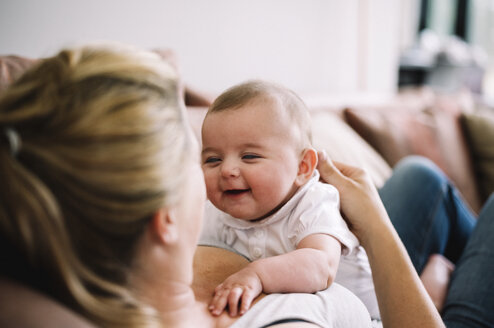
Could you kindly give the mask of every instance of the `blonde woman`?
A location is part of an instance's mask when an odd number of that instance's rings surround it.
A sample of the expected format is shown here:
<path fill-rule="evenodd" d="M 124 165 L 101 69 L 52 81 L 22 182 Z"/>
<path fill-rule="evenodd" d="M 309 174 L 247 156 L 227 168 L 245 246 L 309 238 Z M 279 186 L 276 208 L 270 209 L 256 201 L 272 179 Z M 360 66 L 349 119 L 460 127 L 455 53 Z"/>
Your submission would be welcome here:
<path fill-rule="evenodd" d="M 30 321 L 35 326 L 50 325 L 120 327 L 256 327 L 280 324 L 287 326 L 369 326 L 369 316 L 362 304 L 346 290 L 336 285 L 328 298 L 323 300 L 309 294 L 302 300 L 296 295 L 270 295 L 263 298 L 249 311 L 250 317 L 211 316 L 207 308 L 214 286 L 237 268 L 222 250 L 207 247 L 196 252 L 196 244 L 200 233 L 205 192 L 202 173 L 199 164 L 199 149 L 189 129 L 178 90 L 176 73 L 155 55 L 126 47 L 113 45 L 70 49 L 41 62 L 10 87 L 0 100 L 0 302 L 0 326 L 25 326 L 29 316 L 21 315 L 25 305 L 29 311 L 29 298 L 21 307 L 6 307 L 23 294 L 17 284 L 49 296 L 75 312 L 72 324 L 61 324 L 59 313 L 46 311 Z M 286 309 L 300 303 L 307 304 L 306 309 L 295 316 Z M 193 286 L 193 260 L 196 253 L 196 273 Z M 236 256 L 235 265 L 246 265 Z"/>

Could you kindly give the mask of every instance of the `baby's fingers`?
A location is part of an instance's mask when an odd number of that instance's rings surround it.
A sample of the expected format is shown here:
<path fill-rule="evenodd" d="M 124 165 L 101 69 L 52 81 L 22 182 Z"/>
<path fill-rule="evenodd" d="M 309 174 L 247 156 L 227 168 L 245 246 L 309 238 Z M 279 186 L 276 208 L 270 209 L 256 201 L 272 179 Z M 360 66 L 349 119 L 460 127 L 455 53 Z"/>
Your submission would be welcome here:
<path fill-rule="evenodd" d="M 227 289 L 217 289 L 209 306 L 209 309 L 213 315 L 217 316 L 220 315 L 225 308 L 227 304 L 229 294 L 229 290 Z"/>
<path fill-rule="evenodd" d="M 253 300 L 254 300 L 258 293 L 254 292 L 252 289 L 246 288 L 243 292 L 239 314 L 242 315 L 249 309 Z"/>
<path fill-rule="evenodd" d="M 232 288 L 228 297 L 228 303 L 230 316 L 233 317 L 237 316 L 239 303 L 240 298 L 241 298 L 244 291 L 242 287 L 237 286 L 237 287 Z"/>

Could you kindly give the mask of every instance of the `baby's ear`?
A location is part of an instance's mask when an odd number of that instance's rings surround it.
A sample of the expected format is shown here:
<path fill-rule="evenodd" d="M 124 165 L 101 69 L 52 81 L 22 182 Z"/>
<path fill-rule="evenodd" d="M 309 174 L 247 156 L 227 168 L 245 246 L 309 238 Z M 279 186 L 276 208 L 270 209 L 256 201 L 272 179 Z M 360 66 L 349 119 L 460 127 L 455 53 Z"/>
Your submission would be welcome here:
<path fill-rule="evenodd" d="M 297 177 L 294 183 L 298 186 L 301 186 L 307 182 L 312 176 L 317 165 L 317 155 L 316 151 L 312 148 L 308 148 L 303 151 L 301 162 L 300 161 Z"/>

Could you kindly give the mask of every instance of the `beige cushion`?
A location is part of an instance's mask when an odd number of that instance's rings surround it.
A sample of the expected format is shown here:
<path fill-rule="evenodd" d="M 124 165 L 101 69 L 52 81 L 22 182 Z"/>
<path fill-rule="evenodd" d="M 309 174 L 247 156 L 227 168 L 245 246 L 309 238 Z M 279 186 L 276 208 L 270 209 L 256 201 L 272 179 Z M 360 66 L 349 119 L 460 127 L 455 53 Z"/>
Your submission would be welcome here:
<path fill-rule="evenodd" d="M 381 156 L 361 137 L 350 127 L 347 125 L 339 115 L 331 111 L 311 111 L 313 135 L 313 145 L 318 150 L 325 150 L 330 158 L 342 162 L 365 169 L 370 175 L 373 181 L 377 187 L 381 187 L 391 174 L 391 168 Z"/>
<path fill-rule="evenodd" d="M 477 179 L 483 200 L 485 201 L 490 194 L 494 192 L 494 109 L 484 109 L 471 114 L 463 114 L 462 119 L 463 123 L 472 154 L 477 175 Z"/>

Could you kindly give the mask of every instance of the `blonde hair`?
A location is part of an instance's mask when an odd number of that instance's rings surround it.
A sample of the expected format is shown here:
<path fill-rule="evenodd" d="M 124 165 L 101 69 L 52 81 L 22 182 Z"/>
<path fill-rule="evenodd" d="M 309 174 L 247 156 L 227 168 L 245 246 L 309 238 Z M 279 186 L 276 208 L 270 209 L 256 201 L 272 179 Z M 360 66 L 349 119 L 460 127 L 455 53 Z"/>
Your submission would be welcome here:
<path fill-rule="evenodd" d="M 301 142 L 304 147 L 309 147 L 312 143 L 312 136 L 310 115 L 307 107 L 303 100 L 293 91 L 285 87 L 271 82 L 260 80 L 250 80 L 234 86 L 228 89 L 218 96 L 208 110 L 207 114 L 229 110 L 234 110 L 244 106 L 251 102 L 265 97 L 279 100 L 284 108 L 287 112 L 293 124 L 299 129 Z"/>
<path fill-rule="evenodd" d="M 92 46 L 63 51 L 33 68 L 7 90 L 0 100 L 0 243 L 14 247 L 1 247 L 0 256 L 13 265 L 1 270 L 4 274 L 18 274 L 27 268 L 31 271 L 23 278 L 47 291 L 99 325 L 109 327 L 160 326 L 157 311 L 138 301 L 126 285 L 136 243 L 153 214 L 160 208 L 178 202 L 186 178 L 182 163 L 187 163 L 191 152 L 184 114 L 178 95 L 176 73 L 156 55 L 113 45 L 108 47 Z M 15 154 L 1 133 L 9 128 L 19 135 L 20 145 Z"/>

